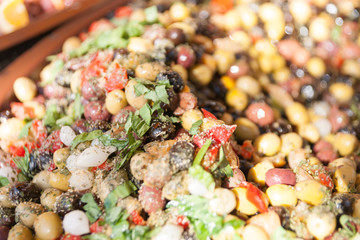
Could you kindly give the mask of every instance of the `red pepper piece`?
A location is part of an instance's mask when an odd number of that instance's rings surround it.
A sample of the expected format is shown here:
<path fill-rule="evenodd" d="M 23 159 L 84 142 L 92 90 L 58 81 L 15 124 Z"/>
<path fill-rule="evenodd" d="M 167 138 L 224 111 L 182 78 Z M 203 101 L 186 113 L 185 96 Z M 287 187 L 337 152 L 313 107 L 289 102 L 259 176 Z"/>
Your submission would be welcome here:
<path fill-rule="evenodd" d="M 142 217 L 139 213 L 139 212 L 135 210 L 133 211 L 132 211 L 129 217 L 134 224 L 139 225 L 145 226 L 146 224 L 145 220 Z"/>
<path fill-rule="evenodd" d="M 10 145 L 9 148 L 9 153 L 13 156 L 20 157 L 24 157 L 25 155 L 25 151 L 23 146 L 18 146 Z"/>
<path fill-rule="evenodd" d="M 108 92 L 110 92 L 116 89 L 124 89 L 128 80 L 127 72 L 125 68 L 121 67 L 119 63 L 115 62 L 111 65 L 111 66 L 108 72 L 105 76 L 104 78 L 106 82 L 105 85 L 105 90 Z"/>
<path fill-rule="evenodd" d="M 268 211 L 267 207 L 263 198 L 263 194 L 261 190 L 254 186 L 253 184 L 249 183 L 247 185 L 246 196 L 248 200 L 249 201 L 255 205 L 261 213 L 263 213 L 268 212 Z"/>
<path fill-rule="evenodd" d="M 210 3 L 211 10 L 215 12 L 215 13 L 219 13 L 221 14 L 225 13 L 233 8 L 233 0 L 211 0 Z"/>
<path fill-rule="evenodd" d="M 78 235 L 67 234 L 63 236 L 59 239 L 64 240 L 81 240 L 82 238 L 82 237 Z"/>
<path fill-rule="evenodd" d="M 217 118 L 210 112 L 203 108 L 201 108 L 201 110 L 205 118 L 209 118 L 217 120 Z"/>
<path fill-rule="evenodd" d="M 99 219 L 95 222 L 90 225 L 90 232 L 92 233 L 96 233 L 103 232 L 104 227 L 100 225 L 100 222 L 104 220 L 101 218 Z"/>
<path fill-rule="evenodd" d="M 15 117 L 21 119 L 30 118 L 34 118 L 35 116 L 34 109 L 31 107 L 24 106 L 24 104 L 20 102 L 13 102 L 9 104 L 11 105 L 10 106 L 12 114 L 14 114 Z"/>
<path fill-rule="evenodd" d="M 221 144 L 225 144 L 230 138 L 232 134 L 235 130 L 236 129 L 236 125 L 230 125 L 232 126 L 226 125 L 218 125 L 213 127 L 208 130 L 208 134 L 213 138 L 220 142 Z"/>
<path fill-rule="evenodd" d="M 177 224 L 185 229 L 187 229 L 189 225 L 189 221 L 188 220 L 185 216 L 181 215 L 180 215 L 178 216 L 177 217 L 176 222 Z"/>
<path fill-rule="evenodd" d="M 240 153 L 243 158 L 247 159 L 251 159 L 252 156 L 255 150 L 250 140 L 245 140 L 247 141 L 244 141 L 242 146 L 240 148 Z"/>
<path fill-rule="evenodd" d="M 318 176 L 319 179 L 321 184 L 331 189 L 331 191 L 334 187 L 334 184 L 332 179 L 328 174 L 324 173 L 320 173 Z"/>
<path fill-rule="evenodd" d="M 55 130 L 46 138 L 42 144 L 40 149 L 38 150 L 41 152 L 50 152 L 54 153 L 57 150 L 63 147 L 65 145 L 61 142 L 60 137 L 60 130 Z"/>
<path fill-rule="evenodd" d="M 129 17 L 130 16 L 132 12 L 132 8 L 129 6 L 122 6 L 124 7 L 120 7 L 115 10 L 115 16 L 116 18 L 120 18 Z"/>

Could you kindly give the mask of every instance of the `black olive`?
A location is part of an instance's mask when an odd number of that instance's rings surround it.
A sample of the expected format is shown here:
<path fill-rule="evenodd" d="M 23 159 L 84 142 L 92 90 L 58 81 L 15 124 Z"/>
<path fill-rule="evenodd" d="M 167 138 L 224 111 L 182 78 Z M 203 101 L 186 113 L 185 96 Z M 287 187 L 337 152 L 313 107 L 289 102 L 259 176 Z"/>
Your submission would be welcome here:
<path fill-rule="evenodd" d="M 196 32 L 197 34 L 204 35 L 209 38 L 212 39 L 221 38 L 225 36 L 225 32 L 221 30 L 216 26 L 206 19 L 202 18 L 198 18 L 197 21 L 196 26 L 197 24 Z"/>
<path fill-rule="evenodd" d="M 169 10 L 170 6 L 170 4 L 165 2 L 161 2 L 163 3 L 160 3 L 156 5 L 157 9 L 158 12 L 162 13 L 166 11 L 167 10 Z"/>
<path fill-rule="evenodd" d="M 91 121 L 93 120 L 87 120 L 85 123 L 86 131 L 89 132 L 96 130 L 102 130 L 104 132 L 110 129 L 112 124 L 107 121 L 99 120 Z"/>
<path fill-rule="evenodd" d="M 164 122 L 159 120 L 154 120 L 151 125 L 151 127 L 148 133 L 151 141 L 163 141 L 172 138 L 174 135 L 176 130 L 175 126 L 171 122 L 167 121 Z"/>
<path fill-rule="evenodd" d="M 13 116 L 10 110 L 7 110 L 0 112 L 0 123 L 1 123 L 12 117 L 13 117 Z"/>
<path fill-rule="evenodd" d="M 55 210 L 58 215 L 62 217 L 66 214 L 74 210 L 77 210 L 82 209 L 83 205 L 84 205 L 81 201 L 82 194 L 78 193 L 80 192 L 69 191 L 60 195 L 57 199 L 55 205 Z"/>
<path fill-rule="evenodd" d="M 169 80 L 170 83 L 173 87 L 174 91 L 178 93 L 179 92 L 184 88 L 184 82 L 182 78 L 177 72 L 170 70 L 159 73 L 156 77 L 157 82 L 158 81 Z"/>
<path fill-rule="evenodd" d="M 175 48 L 166 48 L 166 52 L 165 57 L 166 57 L 165 62 L 166 65 L 169 66 L 176 60 L 177 56 L 177 52 Z"/>
<path fill-rule="evenodd" d="M 186 37 L 182 29 L 176 28 L 171 28 L 166 31 L 166 38 L 170 39 L 174 44 L 174 45 L 178 45 L 186 42 Z"/>
<path fill-rule="evenodd" d="M 356 135 L 356 132 L 353 126 L 349 125 L 344 127 L 343 127 L 338 130 L 338 132 L 346 133 Z"/>
<path fill-rule="evenodd" d="M 130 77 L 135 78 L 135 71 L 131 69 L 126 69 L 127 73 L 127 75 L 130 79 Z"/>
<path fill-rule="evenodd" d="M 203 55 L 205 51 L 204 46 L 203 46 L 196 44 L 191 44 L 191 47 L 195 53 L 196 61 L 199 62 L 201 60 L 202 56 Z"/>
<path fill-rule="evenodd" d="M 214 114 L 217 118 L 221 118 L 221 117 L 226 110 L 226 108 L 225 104 L 221 103 L 220 101 L 212 100 L 204 100 L 200 106 L 206 110 Z"/>
<path fill-rule="evenodd" d="M 333 196 L 332 201 L 335 205 L 335 210 L 337 214 L 337 216 L 339 216 L 343 214 L 352 215 L 353 209 L 352 204 L 353 206 L 354 199 L 348 194 L 337 194 Z"/>
<path fill-rule="evenodd" d="M 293 129 L 290 123 L 286 120 L 279 118 L 281 119 L 279 119 L 268 126 L 264 127 L 264 132 L 272 132 L 278 135 L 280 135 L 288 133 L 293 131 Z"/>
<path fill-rule="evenodd" d="M 211 81 L 209 85 L 210 89 L 214 92 L 217 97 L 218 98 L 225 99 L 225 96 L 228 90 L 227 89 L 223 84 L 217 76 L 213 81 Z"/>
<path fill-rule="evenodd" d="M 186 170 L 191 166 L 195 152 L 194 147 L 191 143 L 184 141 L 179 141 L 174 144 L 170 150 L 169 155 L 170 153 L 170 163 L 174 172 L 174 173 L 180 171 Z"/>
<path fill-rule="evenodd" d="M 121 58 L 121 56 L 128 55 L 129 53 L 127 49 L 125 48 L 121 48 L 119 49 L 114 49 L 114 56 L 115 60 L 117 58 Z"/>
<path fill-rule="evenodd" d="M 78 120 L 77 120 L 73 123 L 72 128 L 77 134 L 80 134 L 87 131 L 86 126 L 86 120 L 82 119 Z"/>
<path fill-rule="evenodd" d="M 29 201 L 39 203 L 40 200 L 41 190 L 37 185 L 33 183 L 23 182 L 18 182 L 12 186 L 9 192 L 9 196 L 12 202 L 16 204 L 18 204 L 22 202 Z"/>
<path fill-rule="evenodd" d="M 1 207 L 0 210 L 0 226 L 6 226 L 11 227 L 11 226 L 15 225 L 15 208 L 9 208 Z"/>
<path fill-rule="evenodd" d="M 190 228 L 185 228 L 187 229 L 183 231 L 181 239 L 184 240 L 198 240 L 198 239 L 195 232 L 194 231 L 194 230 Z"/>
<path fill-rule="evenodd" d="M 56 76 L 55 78 L 55 82 L 59 85 L 64 87 L 68 87 L 70 86 L 71 78 L 74 72 L 69 70 L 65 68 L 59 72 Z"/>
<path fill-rule="evenodd" d="M 254 165 L 250 162 L 246 160 L 240 159 L 240 170 L 245 174 L 243 175 L 247 176 L 249 171 L 253 166 Z"/>
<path fill-rule="evenodd" d="M 167 112 L 174 112 L 177 108 L 179 105 L 180 100 L 179 95 L 172 89 L 174 88 L 169 88 L 171 89 L 167 89 L 168 98 L 169 102 L 169 104 L 166 104 L 162 102 L 160 103 L 160 107 L 166 111 Z"/>
<path fill-rule="evenodd" d="M 35 150 L 34 152 L 30 153 L 30 157 L 28 165 L 28 170 L 31 176 L 33 176 L 37 174 L 37 173 L 41 171 L 38 165 L 37 160 L 37 156 L 34 155 L 36 155 Z"/>
<path fill-rule="evenodd" d="M 6 240 L 8 239 L 8 235 L 10 230 L 9 227 L 5 226 L 0 226 L 0 240 Z"/>

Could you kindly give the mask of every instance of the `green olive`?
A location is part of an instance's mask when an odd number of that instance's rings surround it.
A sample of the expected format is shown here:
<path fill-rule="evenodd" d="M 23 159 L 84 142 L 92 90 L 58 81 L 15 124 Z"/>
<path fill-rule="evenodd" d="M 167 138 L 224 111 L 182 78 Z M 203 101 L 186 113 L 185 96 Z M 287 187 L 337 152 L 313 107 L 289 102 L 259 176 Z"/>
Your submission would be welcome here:
<path fill-rule="evenodd" d="M 61 219 L 60 218 L 56 213 L 52 212 L 45 212 L 37 217 L 34 223 L 34 227 L 36 235 L 39 239 L 44 240 L 50 240 L 58 238 L 63 232 L 62 223 Z"/>

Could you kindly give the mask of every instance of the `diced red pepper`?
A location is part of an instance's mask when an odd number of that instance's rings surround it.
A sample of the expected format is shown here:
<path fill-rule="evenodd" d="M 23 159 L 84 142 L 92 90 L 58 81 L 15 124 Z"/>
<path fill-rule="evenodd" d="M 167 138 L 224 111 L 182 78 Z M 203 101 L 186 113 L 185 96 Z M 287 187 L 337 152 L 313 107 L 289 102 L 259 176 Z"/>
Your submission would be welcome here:
<path fill-rule="evenodd" d="M 41 152 L 50 152 L 54 153 L 57 150 L 63 147 L 65 145 L 61 142 L 60 137 L 60 130 L 55 130 L 46 138 L 42 144 L 40 149 L 38 150 Z"/>
<path fill-rule="evenodd" d="M 59 239 L 64 240 L 81 240 L 82 238 L 82 237 L 78 235 L 67 234 L 63 236 Z"/>
<path fill-rule="evenodd" d="M 203 108 L 201 108 L 201 110 L 205 118 L 217 119 L 216 120 L 218 119 L 210 112 Z"/>
<path fill-rule="evenodd" d="M 90 232 L 92 233 L 96 233 L 103 232 L 104 227 L 100 225 L 100 222 L 104 220 L 101 218 L 99 219 L 90 225 Z"/>
<path fill-rule="evenodd" d="M 243 144 L 240 148 L 240 153 L 243 158 L 247 159 L 251 159 L 253 154 L 255 150 L 250 140 L 247 140 L 243 142 Z"/>
<path fill-rule="evenodd" d="M 11 105 L 10 106 L 12 114 L 14 114 L 15 117 L 21 119 L 30 118 L 34 118 L 35 116 L 34 109 L 31 107 L 24 106 L 24 104 L 20 102 L 13 102 L 9 104 Z"/>
<path fill-rule="evenodd" d="M 236 129 L 236 125 L 216 125 L 208 130 L 208 135 L 220 142 L 221 144 L 225 144 L 228 141 L 235 130 Z"/>
<path fill-rule="evenodd" d="M 139 213 L 139 212 L 135 210 L 133 211 L 132 211 L 129 217 L 134 224 L 139 225 L 145 226 L 146 224 L 145 220 L 142 217 Z"/>
<path fill-rule="evenodd" d="M 34 134 L 35 138 L 37 142 L 37 147 L 40 147 L 42 142 L 46 139 L 47 135 L 47 131 L 45 126 L 43 124 L 39 119 L 35 119 L 32 123 L 31 129 Z"/>
<path fill-rule="evenodd" d="M 332 179 L 328 174 L 324 173 L 320 173 L 318 176 L 320 183 L 325 186 L 331 189 L 331 191 L 334 187 L 334 184 Z"/>
<path fill-rule="evenodd" d="M 189 225 L 189 221 L 188 220 L 185 216 L 181 215 L 180 215 L 178 216 L 177 217 L 176 222 L 177 224 L 185 229 L 187 229 Z"/>
<path fill-rule="evenodd" d="M 19 157 L 24 157 L 25 155 L 25 150 L 23 146 L 18 146 L 10 145 L 9 148 L 9 152 L 12 156 Z"/>
<path fill-rule="evenodd" d="M 233 0 L 211 0 L 210 3 L 211 10 L 216 13 L 220 13 L 221 14 L 225 13 L 233 8 Z"/>
<path fill-rule="evenodd" d="M 82 70 L 81 75 L 81 85 L 88 80 L 93 77 L 99 77 L 106 72 L 107 67 L 103 64 L 109 62 L 112 57 L 113 56 L 109 54 L 104 56 L 102 54 L 101 57 L 98 51 L 92 58 L 91 62 L 90 63 L 87 67 Z"/>
<path fill-rule="evenodd" d="M 246 194 L 247 200 L 254 204 L 261 213 L 269 212 L 268 211 L 267 206 L 263 198 L 263 192 L 252 184 L 248 182 L 247 187 Z"/>
<path fill-rule="evenodd" d="M 104 77 L 106 82 L 105 85 L 105 90 L 108 92 L 110 92 L 116 89 L 124 89 L 128 80 L 127 72 L 125 68 L 121 67 L 119 63 L 115 62 L 113 62 L 110 67 L 108 72 L 107 73 Z"/>
<path fill-rule="evenodd" d="M 129 17 L 130 16 L 132 12 L 132 8 L 129 6 L 122 6 L 124 7 L 120 7 L 115 10 L 115 16 L 116 18 L 120 18 Z"/>
<path fill-rule="evenodd" d="M 96 167 L 93 167 L 89 170 L 92 172 L 94 172 L 98 169 L 107 170 L 111 170 L 112 167 L 109 165 L 107 161 L 106 161 L 100 165 Z"/>

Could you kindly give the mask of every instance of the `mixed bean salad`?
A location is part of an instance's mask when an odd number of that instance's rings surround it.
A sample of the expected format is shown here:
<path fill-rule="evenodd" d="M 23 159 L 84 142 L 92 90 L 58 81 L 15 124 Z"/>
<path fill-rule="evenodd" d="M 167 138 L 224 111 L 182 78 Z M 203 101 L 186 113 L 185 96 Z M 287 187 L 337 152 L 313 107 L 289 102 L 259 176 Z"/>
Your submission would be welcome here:
<path fill-rule="evenodd" d="M 360 63 L 359 0 L 300 0 L 263 2 L 258 0 L 213 0 L 206 2 L 192 0 L 185 2 L 154 1 L 150 4 L 136 2 L 117 9 L 109 16 L 92 23 L 87 31 L 65 40 L 61 53 L 48 57 L 49 63 L 41 71 L 39 81 L 25 77 L 17 78 L 13 87 L 17 100 L 10 103 L 10 109 L 0 113 L 0 162 L 0 239 L 85 239 L 96 240 L 119 239 L 189 240 L 224 239 L 265 240 L 304 239 L 360 239 L 360 162 L 359 158 L 360 116 Z"/>

